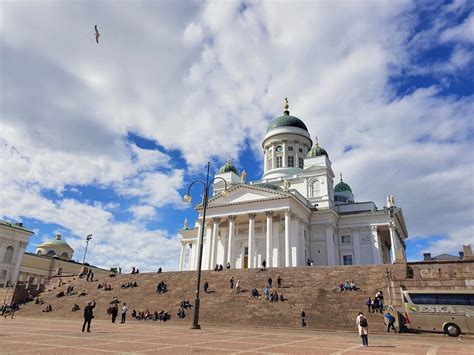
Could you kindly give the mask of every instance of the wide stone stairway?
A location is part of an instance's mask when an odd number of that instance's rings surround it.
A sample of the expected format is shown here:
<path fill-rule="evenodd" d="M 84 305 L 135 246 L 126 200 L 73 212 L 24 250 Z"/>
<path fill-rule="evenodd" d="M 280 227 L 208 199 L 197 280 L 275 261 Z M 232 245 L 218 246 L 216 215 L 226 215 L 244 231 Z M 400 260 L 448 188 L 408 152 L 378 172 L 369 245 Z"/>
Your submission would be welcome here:
<path fill-rule="evenodd" d="M 360 310 L 367 315 L 371 331 L 379 331 L 383 329 L 383 317 L 379 314 L 368 314 L 365 301 L 368 296 L 373 297 L 378 289 L 387 292 L 386 270 L 394 266 L 379 266 L 351 266 L 288 268 L 272 268 L 263 272 L 256 269 L 213 271 L 203 271 L 201 285 L 201 301 L 200 324 L 244 325 L 272 327 L 300 327 L 300 309 L 305 309 L 308 328 L 355 330 L 355 318 Z M 133 321 L 130 316 L 133 309 L 138 311 L 147 309 L 151 312 L 167 310 L 172 317 L 170 322 L 183 324 L 192 322 L 192 309 L 186 309 L 186 318 L 180 320 L 176 315 L 181 300 L 188 300 L 194 304 L 196 281 L 196 272 L 165 272 L 160 274 L 154 273 L 143 273 L 136 275 L 125 274 L 97 279 L 88 283 L 85 278 L 73 277 L 56 277 L 47 285 L 45 291 L 39 295 L 46 303 L 38 306 L 33 302 L 23 305 L 20 314 L 38 317 L 82 318 L 84 307 L 87 301 L 94 299 L 97 303 L 94 313 L 96 318 L 103 319 L 109 318 L 106 312 L 110 302 L 114 296 L 129 305 L 128 320 Z M 273 278 L 273 289 L 284 296 L 285 301 L 272 303 L 266 300 L 261 296 L 256 299 L 250 296 L 250 290 L 256 287 L 261 295 L 269 277 Z M 338 292 L 339 281 L 354 280 L 360 291 Z M 89 295 L 82 297 L 75 296 L 55 297 L 61 290 L 65 292 L 70 284 L 78 294 L 84 288 Z M 235 281 L 240 280 L 241 293 L 237 294 L 231 290 L 229 280 L 233 276 Z M 168 292 L 161 294 L 155 292 L 157 284 L 164 280 L 168 286 Z M 130 281 L 136 281 L 139 287 L 122 289 L 120 285 Z M 112 286 L 112 291 L 105 291 L 96 287 L 103 281 Z M 203 282 L 208 281 L 210 293 L 206 294 L 202 291 Z M 70 312 L 75 302 L 82 308 L 79 312 Z M 49 313 L 41 312 L 49 303 L 54 310 Z M 282 288 L 277 288 L 277 279 L 280 275 L 282 279 Z M 63 285 L 59 287 L 59 279 L 62 279 Z M 388 303 L 387 296 L 384 303 Z"/>

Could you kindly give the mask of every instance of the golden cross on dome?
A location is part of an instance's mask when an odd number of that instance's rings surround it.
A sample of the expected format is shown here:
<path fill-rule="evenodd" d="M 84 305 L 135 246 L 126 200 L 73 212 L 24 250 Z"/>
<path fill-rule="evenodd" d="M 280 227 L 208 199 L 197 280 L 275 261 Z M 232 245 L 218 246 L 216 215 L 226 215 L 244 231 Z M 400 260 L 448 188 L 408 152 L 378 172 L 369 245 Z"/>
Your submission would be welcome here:
<path fill-rule="evenodd" d="M 288 98 L 285 98 L 285 106 L 284 107 L 287 112 L 289 108 Z"/>

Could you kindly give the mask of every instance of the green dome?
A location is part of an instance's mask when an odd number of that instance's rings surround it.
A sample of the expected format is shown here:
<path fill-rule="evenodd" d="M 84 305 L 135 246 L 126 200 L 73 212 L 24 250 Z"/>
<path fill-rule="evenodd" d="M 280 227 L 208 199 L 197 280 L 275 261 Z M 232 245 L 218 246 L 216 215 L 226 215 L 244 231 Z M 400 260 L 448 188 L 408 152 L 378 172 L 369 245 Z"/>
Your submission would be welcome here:
<path fill-rule="evenodd" d="M 352 191 L 349 185 L 341 181 L 334 187 L 334 192 L 343 192 L 348 191 L 352 193 Z"/>
<path fill-rule="evenodd" d="M 281 127 L 295 127 L 300 128 L 308 132 L 308 130 L 306 126 L 303 121 L 298 118 L 294 116 L 289 115 L 289 111 L 287 109 L 285 112 L 284 110 L 284 115 L 277 118 L 268 126 L 267 131 L 268 132 L 273 129 L 275 129 Z"/>
<path fill-rule="evenodd" d="M 320 156 L 325 155 L 328 157 L 328 153 L 322 148 L 320 147 L 318 143 L 316 143 L 316 145 L 308 152 L 307 157 L 308 158 L 312 158 Z"/>
<path fill-rule="evenodd" d="M 220 169 L 220 173 L 230 172 L 234 172 L 237 175 L 239 175 L 238 171 L 236 167 L 232 165 L 232 164 L 229 159 Z"/>

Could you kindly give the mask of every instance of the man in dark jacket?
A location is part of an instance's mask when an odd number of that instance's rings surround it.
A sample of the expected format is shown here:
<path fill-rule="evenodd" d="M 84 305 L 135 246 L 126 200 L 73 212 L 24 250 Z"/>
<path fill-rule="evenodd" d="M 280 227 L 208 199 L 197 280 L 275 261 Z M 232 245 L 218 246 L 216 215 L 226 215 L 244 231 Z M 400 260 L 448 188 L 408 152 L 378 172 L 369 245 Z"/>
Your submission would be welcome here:
<path fill-rule="evenodd" d="M 114 303 L 111 314 L 112 316 L 112 323 L 115 323 L 116 318 L 118 314 L 118 307 L 117 303 Z"/>
<path fill-rule="evenodd" d="M 84 332 L 87 323 L 87 332 L 90 332 L 90 326 L 91 322 L 94 317 L 93 314 L 93 310 L 96 305 L 96 303 L 94 299 L 93 302 L 89 301 L 85 307 L 84 310 L 84 322 L 82 328 L 82 332 Z"/>

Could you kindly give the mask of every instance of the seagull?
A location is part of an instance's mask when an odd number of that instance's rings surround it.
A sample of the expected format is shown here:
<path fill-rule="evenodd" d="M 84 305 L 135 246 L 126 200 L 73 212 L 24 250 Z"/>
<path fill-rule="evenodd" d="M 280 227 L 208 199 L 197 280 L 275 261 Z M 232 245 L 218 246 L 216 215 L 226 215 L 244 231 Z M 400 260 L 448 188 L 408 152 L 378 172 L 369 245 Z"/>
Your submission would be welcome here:
<path fill-rule="evenodd" d="M 97 44 L 99 44 L 99 38 L 101 34 L 100 34 L 98 30 L 97 25 L 95 25 L 95 35 Z"/>

